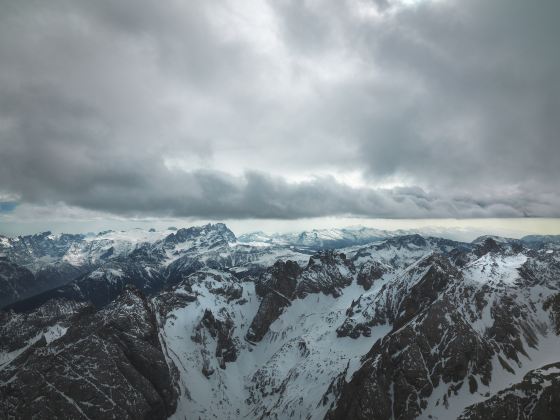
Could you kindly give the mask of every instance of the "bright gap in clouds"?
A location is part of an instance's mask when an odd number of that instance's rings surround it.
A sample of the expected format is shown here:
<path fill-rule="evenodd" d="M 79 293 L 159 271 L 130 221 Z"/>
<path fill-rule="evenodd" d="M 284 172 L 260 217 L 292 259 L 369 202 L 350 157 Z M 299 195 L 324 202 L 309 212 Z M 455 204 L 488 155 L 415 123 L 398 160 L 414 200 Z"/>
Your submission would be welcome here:
<path fill-rule="evenodd" d="M 268 233 L 281 233 L 307 231 L 315 229 L 324 229 L 358 227 L 366 227 L 393 231 L 398 230 L 415 231 L 429 235 L 439 236 L 464 241 L 470 241 L 481 235 L 490 234 L 516 238 L 532 234 L 560 234 L 560 218 L 495 218 L 473 219 L 384 219 L 345 217 L 320 217 L 318 218 L 304 218 L 293 220 L 265 219 L 222 219 L 237 235 L 257 231 Z M 83 233 L 104 231 L 108 229 L 119 230 L 126 230 L 138 228 L 164 230 L 170 227 L 186 227 L 216 222 L 216 220 L 197 218 L 174 218 L 168 217 L 146 218 L 116 217 L 109 214 L 101 214 L 63 206 L 59 206 L 49 211 L 43 209 L 27 209 L 25 205 L 23 209 L 19 209 L 21 214 L 14 218 L 11 213 L 0 213 L 0 235 L 15 236 L 22 234 L 32 234 L 49 230 L 55 233 Z"/>

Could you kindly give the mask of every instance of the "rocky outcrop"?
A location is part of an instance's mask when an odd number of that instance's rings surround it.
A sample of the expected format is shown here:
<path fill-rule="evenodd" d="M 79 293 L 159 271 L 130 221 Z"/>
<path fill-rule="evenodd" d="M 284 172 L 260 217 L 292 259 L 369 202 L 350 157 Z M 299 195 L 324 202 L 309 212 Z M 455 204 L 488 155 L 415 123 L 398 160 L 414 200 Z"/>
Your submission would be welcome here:
<path fill-rule="evenodd" d="M 426 408 L 428 399 L 440 383 L 452 384 L 449 392 L 455 392 L 463 386 L 473 374 L 485 383 L 489 383 L 492 366 L 491 361 L 492 349 L 462 318 L 450 302 L 445 298 L 434 303 L 412 322 L 394 331 L 384 339 L 377 342 L 369 352 L 363 365 L 344 388 L 336 407 L 329 415 L 328 419 L 386 419 L 392 417 L 402 419 L 414 419 Z"/>
<path fill-rule="evenodd" d="M 351 304 L 347 311 L 347 318 L 337 330 L 337 335 L 356 338 L 361 335 L 369 336 L 372 327 L 391 323 L 397 329 L 413 317 L 421 310 L 435 300 L 450 281 L 455 281 L 461 277 L 460 272 L 441 254 L 432 254 L 418 261 L 409 267 L 390 282 L 384 284 L 378 292 L 365 294 Z"/>
<path fill-rule="evenodd" d="M 560 336 L 560 293 L 558 293 L 552 296 L 551 296 L 544 302 L 543 307 L 544 310 L 549 312 L 554 324 L 556 334 Z"/>
<path fill-rule="evenodd" d="M 355 270 L 353 263 L 346 258 L 345 254 L 330 250 L 318 252 L 310 258 L 307 266 L 303 269 L 296 263 L 292 261 L 279 261 L 262 275 L 255 287 L 257 294 L 263 298 L 246 336 L 247 341 L 254 342 L 261 341 L 271 325 L 291 302 L 294 298 L 303 298 L 309 294 L 322 293 L 336 297 L 340 296 L 341 290 L 352 283 Z"/>
<path fill-rule="evenodd" d="M 44 334 L 51 338 L 63 333 L 67 328 L 71 326 L 74 320 L 83 313 L 92 310 L 87 304 L 61 299 L 50 301 L 33 311 L 28 313 L 17 313 L 13 311 L 0 311 L 0 352 L 12 353 L 25 348 L 39 339 Z"/>
<path fill-rule="evenodd" d="M 42 284 L 37 284 L 34 275 L 29 270 L 14 263 L 4 257 L 0 257 L 0 308 L 18 300 L 26 297 L 33 293 L 36 290 L 42 290 L 45 286 Z"/>
<path fill-rule="evenodd" d="M 509 419 L 532 420 L 552 420 L 558 418 L 560 411 L 560 363 L 554 363 L 531 371 L 525 375 L 521 382 L 501 391 L 496 395 L 484 401 L 468 407 L 458 419 L 462 420 L 494 420 Z"/>
<path fill-rule="evenodd" d="M 301 273 L 301 269 L 298 264 L 292 261 L 278 261 L 262 275 L 255 287 L 257 293 L 262 299 L 258 310 L 250 326 L 245 338 L 251 342 L 258 342 L 264 337 L 270 326 L 278 317 L 282 312 L 285 307 L 289 306 L 291 301 L 294 297 L 298 277 Z"/>
<path fill-rule="evenodd" d="M 215 317 L 213 313 L 210 309 L 206 309 L 201 320 L 195 329 L 192 339 L 195 343 L 207 345 L 207 341 L 206 332 L 216 341 L 215 355 L 219 362 L 220 368 L 226 369 L 226 362 L 232 362 L 236 360 L 238 355 L 238 348 L 240 343 L 233 336 L 233 332 L 235 328 L 233 320 L 227 311 L 223 307 Z M 203 367 L 203 372 L 207 377 L 214 372 L 208 369 L 209 363 L 205 363 Z"/>
<path fill-rule="evenodd" d="M 0 418 L 80 418 L 165 419 L 175 411 L 177 392 L 173 383 L 173 372 L 167 365 L 158 338 L 156 319 L 151 306 L 140 291 L 128 287 L 116 301 L 102 311 L 85 313 L 75 320 L 63 336 L 49 343 L 43 338 L 19 356 L 0 372 Z"/>
<path fill-rule="evenodd" d="M 340 253 L 332 250 L 326 250 L 318 253 L 310 257 L 308 264 L 302 272 L 298 281 L 296 289 L 296 294 L 298 298 L 302 298 L 309 294 L 316 293 L 323 293 L 337 298 L 340 294 L 341 289 L 351 284 L 355 270 L 353 263 L 348 259 L 344 253 Z"/>
<path fill-rule="evenodd" d="M 454 404 L 453 397 L 460 392 L 477 393 L 480 387 L 487 387 L 499 370 L 513 374 L 529 357 L 529 351 L 537 351 L 540 341 L 549 334 L 541 311 L 546 309 L 554 320 L 555 295 L 550 293 L 557 288 L 557 280 L 549 279 L 545 271 L 528 283 L 522 283 L 520 272 L 526 257 L 506 251 L 492 256 L 487 253 L 460 271 L 443 256 L 435 254 L 418 262 L 395 281 L 387 283 L 371 301 L 364 302 L 364 296 L 349 308 L 348 318 L 338 331 L 340 335 L 355 337 L 364 334 L 365 326 L 374 327 L 389 322 L 392 326 L 391 332 L 375 344 L 364 359 L 364 363 L 342 389 L 338 401 L 328 414 L 328 419 L 383 419 L 387 418 L 412 419 L 424 413 L 430 403 L 446 407 Z M 365 319 L 361 313 L 369 308 L 371 312 Z M 539 259 L 529 265 L 539 266 Z"/>
<path fill-rule="evenodd" d="M 487 237 L 482 243 L 478 244 L 474 250 L 474 253 L 479 257 L 483 256 L 490 252 L 500 252 L 502 248 L 501 247 L 496 241 L 496 240 L 490 237 Z"/>
<path fill-rule="evenodd" d="M 357 284 L 361 285 L 366 291 L 370 289 L 375 281 L 380 279 L 385 273 L 392 271 L 392 268 L 378 261 L 368 261 L 362 265 L 358 273 L 357 278 Z"/>

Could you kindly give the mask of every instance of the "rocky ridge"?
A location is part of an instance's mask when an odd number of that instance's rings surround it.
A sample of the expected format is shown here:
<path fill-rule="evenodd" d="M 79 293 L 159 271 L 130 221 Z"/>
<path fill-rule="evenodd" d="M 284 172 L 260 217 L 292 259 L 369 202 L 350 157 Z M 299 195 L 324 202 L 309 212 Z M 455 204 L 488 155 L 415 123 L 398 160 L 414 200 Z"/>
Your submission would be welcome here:
<path fill-rule="evenodd" d="M 336 250 L 321 250 L 310 255 L 286 247 L 240 244 L 224 225 L 208 225 L 174 232 L 149 243 L 141 242 L 124 253 L 115 253 L 70 284 L 73 293 L 45 296 L 25 310 L 0 312 L 0 391 L 4 415 L 61 417 L 63 412 L 75 417 L 196 418 L 406 419 L 421 418 L 503 418 L 517 412 L 520 418 L 544 418 L 554 412 L 560 325 L 560 255 L 551 242 L 529 247 L 521 240 L 484 236 L 470 243 L 413 235 L 386 238 L 367 244 Z M 39 386 L 48 389 L 49 404 L 40 404 Z M 27 378 L 41 372 L 41 380 L 34 384 Z"/>

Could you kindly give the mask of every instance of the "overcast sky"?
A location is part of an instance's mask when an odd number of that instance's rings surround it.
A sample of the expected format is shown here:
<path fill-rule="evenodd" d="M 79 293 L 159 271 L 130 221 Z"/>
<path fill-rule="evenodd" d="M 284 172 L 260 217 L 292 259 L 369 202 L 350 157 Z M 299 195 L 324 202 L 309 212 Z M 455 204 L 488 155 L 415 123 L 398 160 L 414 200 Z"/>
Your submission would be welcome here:
<path fill-rule="evenodd" d="M 242 220 L 324 217 L 409 218 L 560 217 L 560 24 L 560 1 L 492 0 L 384 0 L 268 1 L 43 0 L 10 1 L 0 1 L 0 222 L 5 232 L 22 221 L 109 218 L 188 218 Z"/>

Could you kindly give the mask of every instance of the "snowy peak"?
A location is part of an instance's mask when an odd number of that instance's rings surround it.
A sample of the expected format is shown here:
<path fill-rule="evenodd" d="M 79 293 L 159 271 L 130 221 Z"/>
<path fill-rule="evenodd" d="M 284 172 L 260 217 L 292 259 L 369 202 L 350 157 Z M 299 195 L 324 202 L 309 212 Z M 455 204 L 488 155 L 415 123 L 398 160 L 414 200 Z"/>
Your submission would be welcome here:
<path fill-rule="evenodd" d="M 478 245 L 482 244 L 487 241 L 490 240 L 495 243 L 507 244 L 508 243 L 513 241 L 517 241 L 515 239 L 509 238 L 493 235 L 484 235 L 478 237 L 472 241 L 472 243 Z"/>
<path fill-rule="evenodd" d="M 262 275 L 256 284 L 255 289 L 258 295 L 263 297 L 258 310 L 252 322 L 246 337 L 251 342 L 259 342 L 268 331 L 270 326 L 295 299 L 302 299 L 311 294 L 321 293 L 335 297 L 340 296 L 343 289 L 351 284 L 354 278 L 355 268 L 343 253 L 327 250 L 311 256 L 306 267 L 302 269 L 298 264 L 292 261 L 278 261 Z"/>
<path fill-rule="evenodd" d="M 243 243 L 257 242 L 280 245 L 287 245 L 316 250 L 325 249 L 332 249 L 365 244 L 396 234 L 381 230 L 363 227 L 356 227 L 354 228 L 326 229 L 317 229 L 301 232 L 269 235 L 261 231 L 240 235 L 238 240 Z"/>
<path fill-rule="evenodd" d="M 472 262 L 463 268 L 455 265 L 445 256 L 436 254 L 423 258 L 394 278 L 386 278 L 378 293 L 368 293 L 352 304 L 345 322 L 338 331 L 341 336 L 358 337 L 362 334 L 367 335 L 386 322 L 392 324 L 392 332 L 373 346 L 364 365 L 344 387 L 336 407 L 331 410 L 329 418 L 414 418 L 430 415 L 439 418 L 456 418 L 469 404 L 484 400 L 485 396 L 517 380 L 530 369 L 554 360 L 546 349 L 557 344 L 553 304 L 558 288 L 557 280 L 549 282 L 551 266 L 543 263 L 544 256 L 531 252 L 513 254 L 509 244 L 498 246 L 492 238 L 486 238 L 481 245 L 489 251 L 478 257 L 480 248 L 475 248 L 469 258 Z M 529 275 L 523 275 L 523 269 L 529 264 L 535 270 Z M 481 418 L 467 410 L 464 418 Z"/>
<path fill-rule="evenodd" d="M 203 226 L 197 227 L 182 228 L 171 234 L 165 238 L 165 243 L 179 244 L 196 239 L 202 242 L 207 241 L 211 246 L 219 242 L 231 243 L 235 242 L 236 238 L 233 232 L 223 223 L 217 223 L 215 224 L 208 224 Z"/>
<path fill-rule="evenodd" d="M 223 223 L 164 232 L 135 231 L 131 233 L 114 231 L 73 240 L 63 257 L 33 273 L 6 256 L 0 257 L 0 286 L 33 284 L 49 274 L 53 278 L 76 269 L 74 280 L 12 305 L 17 311 L 0 312 L 0 418 L 14 412 L 24 419 L 32 414 L 61 413 L 74 417 L 107 418 L 106 412 L 124 418 L 265 418 L 326 419 L 505 418 L 521 412 L 525 418 L 551 417 L 550 404 L 556 404 L 560 313 L 560 252 L 549 243 L 545 246 L 486 236 L 471 244 L 417 234 L 387 237 L 342 249 L 313 249 L 311 244 L 340 239 L 337 232 L 310 231 L 289 239 L 294 245 L 266 241 L 261 234 L 252 235 L 251 242 L 240 242 Z M 61 238 L 42 233 L 36 241 L 56 241 Z M 76 257 L 70 265 L 68 249 Z M 38 264 L 28 252 L 31 264 Z"/>
<path fill-rule="evenodd" d="M 298 297 L 303 297 L 310 293 L 320 293 L 329 294 L 335 297 L 340 295 L 341 289 L 351 284 L 355 273 L 355 268 L 352 262 L 346 258 L 346 254 L 330 250 L 326 250 L 318 253 L 310 257 L 308 264 L 303 271 L 298 282 L 296 293 Z"/>

